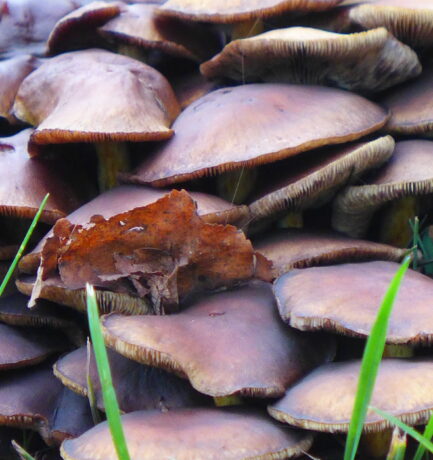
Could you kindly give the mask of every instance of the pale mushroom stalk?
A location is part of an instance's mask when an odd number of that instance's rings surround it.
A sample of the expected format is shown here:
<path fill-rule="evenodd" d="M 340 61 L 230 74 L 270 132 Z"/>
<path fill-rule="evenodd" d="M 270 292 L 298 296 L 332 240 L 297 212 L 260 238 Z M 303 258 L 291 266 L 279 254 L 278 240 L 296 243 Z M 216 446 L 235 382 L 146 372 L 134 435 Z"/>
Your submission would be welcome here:
<path fill-rule="evenodd" d="M 100 142 L 95 144 L 98 158 L 98 183 L 100 192 L 103 192 L 118 185 L 117 176 L 119 172 L 124 172 L 129 170 L 129 165 L 130 165 L 128 149 L 126 143 L 122 142 Z"/>
<path fill-rule="evenodd" d="M 253 190 L 255 185 L 258 173 L 257 168 L 247 168 L 243 167 L 243 168 L 226 172 L 218 176 L 217 183 L 219 196 L 226 200 L 236 204 L 244 203 Z"/>

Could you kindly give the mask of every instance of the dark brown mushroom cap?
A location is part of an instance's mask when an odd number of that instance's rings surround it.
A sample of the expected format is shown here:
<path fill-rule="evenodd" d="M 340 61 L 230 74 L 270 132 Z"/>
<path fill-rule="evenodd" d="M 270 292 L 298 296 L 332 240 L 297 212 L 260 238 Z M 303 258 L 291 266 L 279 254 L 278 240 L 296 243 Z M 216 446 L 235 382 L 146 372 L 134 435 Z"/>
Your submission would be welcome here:
<path fill-rule="evenodd" d="M 133 4 L 125 7 L 118 17 L 114 18 L 99 29 L 99 33 L 104 37 L 108 38 L 115 42 L 125 43 L 148 49 L 155 49 L 172 56 L 199 61 L 207 59 L 219 50 L 219 42 L 216 36 L 210 28 L 202 25 L 187 23 L 170 18 L 156 15 L 158 4 Z"/>
<path fill-rule="evenodd" d="M 407 252 L 407 250 L 369 241 L 350 238 L 335 232 L 324 232 L 293 229 L 289 229 L 271 234 L 254 241 L 254 247 L 272 262 L 277 276 L 281 275 L 295 268 L 303 268 L 323 265 L 370 260 L 389 260 L 395 262 L 400 261 Z"/>
<path fill-rule="evenodd" d="M 296 269 L 281 276 L 274 284 L 274 291 L 281 317 L 292 326 L 302 330 L 329 330 L 353 336 L 364 337 L 368 336 L 375 319 L 383 297 L 391 280 L 400 266 L 393 262 L 377 261 L 324 267 L 313 267 L 300 270 Z M 406 343 L 417 344 L 427 344 L 433 342 L 433 321 L 432 312 L 433 281 L 428 277 L 410 269 L 405 276 L 395 302 L 387 333 L 387 342 L 398 344 Z"/>
<path fill-rule="evenodd" d="M 198 2 L 195 0 L 168 0 L 163 4 L 159 10 L 162 14 L 194 21 L 201 21 L 223 23 L 231 23 L 276 15 L 285 12 L 310 11 L 319 11 L 329 9 L 342 1 L 340 0 L 235 0 L 205 0 Z"/>
<path fill-rule="evenodd" d="M 323 84 L 355 91 L 368 92 L 380 91 L 421 73 L 421 65 L 415 52 L 395 39 L 384 27 L 354 34 L 341 34 L 305 27 L 291 27 L 271 31 L 249 38 L 232 41 L 226 45 L 222 52 L 200 66 L 200 70 L 207 78 L 228 77 L 238 81 L 266 81 L 311 84 Z"/>
<path fill-rule="evenodd" d="M 101 313 L 120 312 L 127 314 L 148 314 L 152 312 L 152 308 L 148 300 L 122 293 L 117 293 L 96 289 L 95 293 L 99 309 Z M 75 289 L 73 290 L 66 288 L 64 284 L 59 277 L 52 277 L 45 281 L 40 292 L 40 298 L 62 305 L 70 307 L 84 313 L 87 311 L 86 296 L 86 289 Z M 31 296 L 35 285 L 35 276 L 24 276 L 16 279 L 16 286 L 21 293 L 27 296 Z"/>
<path fill-rule="evenodd" d="M 52 29 L 47 41 L 47 54 L 51 55 L 73 49 L 80 49 L 82 46 L 92 42 L 93 37 L 96 33 L 96 28 L 101 26 L 114 17 L 120 14 L 122 3 L 114 1 L 109 2 L 103 1 L 92 1 L 92 2 L 74 10 L 59 20 Z"/>
<path fill-rule="evenodd" d="M 432 0 L 374 0 L 375 1 L 362 2 L 350 9 L 348 13 L 350 21 L 356 25 L 368 29 L 383 26 L 401 41 L 415 47 L 431 47 L 433 44 L 433 35 L 431 24 L 433 17 L 433 4 Z"/>
<path fill-rule="evenodd" d="M 308 429 L 330 432 L 348 432 L 357 386 L 360 361 L 326 364 L 316 369 L 287 391 L 284 397 L 268 409 L 271 416 L 282 422 Z M 381 361 L 370 405 L 395 416 L 409 425 L 421 425 L 427 423 L 433 410 L 433 396 L 431 391 L 430 382 L 433 377 L 433 361 L 427 359 L 385 359 Z M 371 409 L 369 409 L 364 425 L 364 432 L 374 432 L 384 430 L 392 425 Z"/>
<path fill-rule="evenodd" d="M 45 42 L 51 30 L 57 21 L 59 19 L 81 5 L 81 0 L 45 0 L 43 3 L 38 0 L 2 0 L 0 4 L 1 13 L 0 34 L 0 55 L 2 58 L 7 57 L 11 57 L 18 54 L 43 54 Z"/>
<path fill-rule="evenodd" d="M 66 346 L 65 339 L 55 334 L 48 334 L 44 331 L 38 329 L 22 328 L 17 328 L 0 323 L 0 370 L 11 369 L 37 364 L 44 360 L 49 356 L 57 352 L 64 350 Z"/>
<path fill-rule="evenodd" d="M 351 141 L 378 129 L 385 123 L 387 116 L 383 109 L 357 95 L 331 88 L 277 84 L 251 84 L 236 87 L 219 89 L 197 100 L 184 110 L 173 125 L 176 136 L 159 148 L 142 163 L 134 174 L 128 176 L 129 181 L 160 186 L 233 169 L 276 161 L 320 146 Z"/>
<path fill-rule="evenodd" d="M 420 77 L 413 81 L 407 83 L 395 90 L 390 91 L 381 101 L 381 104 L 388 108 L 391 112 L 391 117 L 386 126 L 387 131 L 404 135 L 410 135 L 431 136 L 433 129 L 433 112 L 432 108 L 433 100 L 433 66 L 428 66 L 423 72 Z"/>
<path fill-rule="evenodd" d="M 139 411 L 122 416 L 122 422 L 125 432 L 126 441 L 130 451 L 131 458 L 143 460 L 159 460 L 163 458 L 175 458 L 179 460 L 201 459 L 214 460 L 275 460 L 295 457 L 308 450 L 312 443 L 311 435 L 285 428 L 259 413 L 246 409 L 214 409 L 178 409 L 163 413 L 155 411 Z M 77 439 L 63 442 L 60 455 L 66 460 L 116 460 L 117 456 L 111 438 L 107 423 L 105 422 L 98 425 Z"/>
<path fill-rule="evenodd" d="M 277 397 L 283 394 L 287 387 L 319 363 L 332 359 L 334 351 L 332 338 L 326 337 L 312 337 L 287 328 L 281 323 L 268 285 L 263 284 L 239 289 L 201 298 L 179 314 L 164 316 L 133 316 L 109 315 L 102 319 L 105 340 L 109 346 L 130 359 L 169 370 L 189 379 L 193 387 L 205 394 L 213 396 L 242 395 L 260 397 Z"/>
<path fill-rule="evenodd" d="M 6 60 L 0 61 L 0 86 L 1 90 L 0 97 L 0 117 L 7 119 L 11 123 L 16 123 L 16 118 L 10 113 L 13 105 L 16 94 L 21 83 L 27 75 L 33 71 L 38 64 L 38 60 L 32 56 L 28 55 L 21 55 Z"/>
<path fill-rule="evenodd" d="M 68 220 L 73 224 L 86 225 L 94 215 L 100 215 L 107 219 L 117 214 L 153 203 L 169 192 L 168 190 L 155 189 L 148 187 L 132 185 L 121 185 L 99 195 L 67 216 Z M 243 226 L 250 218 L 249 211 L 246 206 L 236 206 L 217 196 L 199 192 L 190 192 L 191 196 L 197 205 L 197 212 L 207 223 L 228 224 Z M 40 252 L 47 238 L 52 237 L 52 230 L 37 245 L 34 250 L 22 258 L 18 268 L 25 273 L 35 273 L 40 261 Z"/>
<path fill-rule="evenodd" d="M 262 189 L 258 188 L 255 199 L 249 206 L 252 218 L 261 219 L 274 215 L 285 210 L 299 210 L 314 206 L 318 202 L 330 199 L 338 187 L 355 180 L 365 171 L 380 165 L 390 158 L 394 150 L 395 142 L 389 135 L 372 141 L 343 146 L 331 147 L 305 153 L 295 158 L 288 159 L 283 165 L 279 164 L 272 165 L 276 170 L 276 174 L 272 174 L 273 182 Z"/>
<path fill-rule="evenodd" d="M 397 142 L 394 152 L 390 160 L 371 177 L 368 185 L 355 185 L 347 187 L 335 199 L 332 221 L 334 228 L 352 236 L 362 236 L 367 229 L 373 213 L 381 206 L 391 201 L 410 196 L 419 196 L 433 193 L 433 142 L 424 140 L 414 140 Z"/>
<path fill-rule="evenodd" d="M 172 410 L 173 408 L 201 406 L 209 404 L 207 398 L 194 390 L 187 381 L 159 369 L 143 365 L 128 359 L 109 349 L 108 354 L 113 382 L 120 409 L 124 413 L 140 410 L 149 410 L 153 409 L 166 410 Z M 82 347 L 58 359 L 54 366 L 54 373 L 62 382 L 66 386 L 82 396 L 88 396 L 87 377 L 87 347 Z M 89 375 L 92 382 L 98 408 L 104 411 L 104 406 L 101 388 L 93 352 L 91 351 Z"/>
<path fill-rule="evenodd" d="M 169 83 L 158 71 L 134 59 L 105 51 L 96 49 L 67 53 L 51 58 L 25 79 L 19 88 L 14 107 L 14 116 L 38 127 L 32 135 L 31 141 L 38 144 L 73 142 L 120 141 L 142 141 L 166 139 L 173 135 L 170 125 L 179 112 L 179 107 Z"/>
<path fill-rule="evenodd" d="M 0 138 L 0 214 L 23 218 L 33 218 L 46 194 L 50 192 L 50 197 L 41 216 L 41 221 L 52 224 L 60 218 L 64 217 L 79 206 L 79 200 L 76 193 L 69 180 L 64 177 L 55 162 L 43 159 L 30 159 L 28 153 L 27 144 L 32 132 L 30 128 L 13 136 L 5 138 Z"/>

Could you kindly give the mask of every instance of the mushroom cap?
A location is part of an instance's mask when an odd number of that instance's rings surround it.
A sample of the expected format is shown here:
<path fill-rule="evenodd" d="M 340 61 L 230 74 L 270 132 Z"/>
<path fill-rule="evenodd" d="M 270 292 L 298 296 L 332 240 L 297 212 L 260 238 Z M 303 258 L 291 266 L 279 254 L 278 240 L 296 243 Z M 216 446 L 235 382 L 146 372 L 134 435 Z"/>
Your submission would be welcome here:
<path fill-rule="evenodd" d="M 68 220 L 73 224 L 86 225 L 94 215 L 100 215 L 108 219 L 120 213 L 153 203 L 167 194 L 169 190 L 154 189 L 149 187 L 132 185 L 121 185 L 99 195 L 67 216 Z M 249 209 L 245 206 L 236 206 L 220 197 L 200 192 L 188 192 L 196 203 L 198 213 L 205 222 L 220 224 L 245 225 L 250 218 Z M 19 265 L 21 271 L 32 274 L 36 272 L 40 261 L 40 252 L 47 238 L 53 236 L 52 229 L 31 252 L 22 258 Z"/>
<path fill-rule="evenodd" d="M 166 139 L 172 136 L 171 123 L 178 114 L 179 107 L 169 83 L 158 71 L 136 60 L 106 51 L 94 49 L 67 53 L 52 58 L 43 64 L 23 81 L 18 91 L 13 110 L 16 117 L 38 127 L 32 135 L 31 141 L 37 144 L 76 142 L 125 141 L 142 141 Z"/>
<path fill-rule="evenodd" d="M 388 108 L 391 112 L 391 116 L 386 126 L 386 131 L 403 135 L 410 135 L 431 136 L 433 132 L 433 112 L 432 108 L 433 100 L 433 65 L 425 68 L 420 77 L 413 81 L 406 83 L 402 86 L 388 92 L 386 96 L 381 99 L 381 104 Z"/>
<path fill-rule="evenodd" d="M 184 75 L 175 76 L 170 80 L 179 103 L 182 110 L 184 109 L 198 99 L 215 90 L 222 86 L 222 82 L 219 80 L 208 80 L 200 73 L 197 71 L 193 71 L 195 72 Z"/>
<path fill-rule="evenodd" d="M 123 8 L 119 16 L 112 19 L 99 29 L 99 33 L 104 37 L 116 42 L 123 42 L 147 49 L 155 49 L 172 56 L 200 62 L 207 59 L 219 50 L 219 40 L 209 27 L 180 21 L 170 18 L 156 15 L 158 4 L 132 4 Z"/>
<path fill-rule="evenodd" d="M 433 4 L 432 0 L 374 0 L 367 2 L 361 2 L 361 4 L 355 5 L 348 12 L 349 19 L 354 25 L 369 29 L 382 26 L 391 32 L 395 37 L 403 42 L 415 47 L 431 47 L 433 44 L 433 32 L 431 27 L 431 23 L 433 19 Z"/>
<path fill-rule="evenodd" d="M 27 75 L 33 71 L 40 62 L 34 57 L 30 55 L 20 55 L 15 57 L 1 61 L 0 62 L 0 86 L 2 90 L 0 94 L 0 117 L 7 119 L 11 123 L 16 123 L 16 118 L 11 113 L 12 108 L 16 94 L 21 83 Z"/>
<path fill-rule="evenodd" d="M 369 241 L 350 238 L 344 235 L 334 232 L 307 231 L 295 229 L 289 229 L 266 235 L 254 242 L 254 247 L 272 262 L 277 276 L 281 275 L 295 268 L 303 268 L 307 267 L 368 260 L 386 260 L 398 262 L 407 254 L 407 250 Z"/>
<path fill-rule="evenodd" d="M 369 262 L 292 270 L 275 280 L 274 291 L 281 317 L 292 326 L 302 330 L 329 330 L 352 336 L 367 337 L 370 332 L 388 285 L 400 266 L 395 262 L 377 261 Z M 394 305 L 387 332 L 386 343 L 403 344 L 428 344 L 433 342 L 433 318 L 432 311 L 433 281 L 428 277 L 409 269 L 402 283 Z"/>
<path fill-rule="evenodd" d="M 268 408 L 270 415 L 280 421 L 311 430 L 331 432 L 348 432 L 357 387 L 360 361 L 327 363 L 316 369 L 288 390 L 283 398 Z M 409 425 L 421 425 L 427 423 L 433 410 L 433 397 L 429 383 L 433 377 L 433 360 L 427 359 L 383 359 L 380 364 L 370 404 L 396 417 Z M 389 422 L 370 409 L 367 414 L 363 428 L 364 432 L 377 432 L 392 426 Z"/>
<path fill-rule="evenodd" d="M 273 84 L 250 84 L 237 87 L 218 89 L 197 100 L 184 110 L 173 125 L 176 136 L 147 157 L 134 174 L 124 175 L 129 182 L 150 183 L 158 187 L 203 176 L 275 161 L 321 146 L 350 141 L 381 128 L 387 118 L 386 113 L 378 106 L 357 95 L 336 89 L 312 86 Z"/>
<path fill-rule="evenodd" d="M 200 70 L 207 78 L 228 77 L 238 81 L 272 81 L 276 82 L 322 84 L 339 87 L 353 91 L 370 92 L 380 91 L 421 73 L 421 65 L 415 52 L 395 39 L 384 27 L 354 34 L 341 34 L 305 27 L 291 27 L 271 31 L 249 38 L 232 41 L 217 55 L 200 66 Z"/>
<path fill-rule="evenodd" d="M 8 216 L 23 218 L 33 218 L 36 214 L 40 205 L 46 194 L 50 192 L 50 197 L 41 216 L 41 222 L 52 224 L 78 207 L 79 201 L 77 194 L 70 182 L 59 169 L 59 165 L 52 161 L 36 158 L 29 158 L 27 143 L 33 132 L 30 128 L 13 136 L 5 138 L 0 138 L 0 214 Z"/>
<path fill-rule="evenodd" d="M 277 397 L 282 395 L 287 387 L 319 363 L 332 359 L 334 352 L 334 343 L 331 337 L 312 337 L 287 328 L 279 320 L 269 285 L 261 284 L 201 298 L 180 313 L 166 316 L 132 316 L 110 315 L 102 318 L 104 338 L 107 344 L 126 357 L 147 364 L 163 368 L 188 378 L 194 388 L 203 393 L 213 396 L 241 395 L 260 397 Z"/>
<path fill-rule="evenodd" d="M 397 142 L 394 152 L 390 160 L 371 177 L 368 185 L 355 185 L 347 187 L 335 199 L 332 221 L 334 228 L 354 236 L 362 236 L 367 229 L 373 213 L 381 206 L 391 201 L 410 196 L 419 196 L 433 193 L 433 141 L 419 140 Z"/>
<path fill-rule="evenodd" d="M 54 334 L 48 334 L 44 331 L 27 328 L 17 328 L 0 323 L 0 370 L 12 369 L 37 364 L 44 360 L 49 356 L 65 349 L 65 340 Z"/>
<path fill-rule="evenodd" d="M 283 163 L 271 165 L 271 168 L 277 170 L 271 175 L 272 183 L 256 191 L 256 198 L 249 206 L 252 218 L 256 219 L 263 219 L 286 210 L 299 210 L 314 206 L 325 199 L 330 200 L 336 189 L 349 182 L 353 182 L 366 170 L 377 167 L 390 158 L 394 150 L 395 142 L 389 135 L 372 141 L 342 146 L 335 146 L 305 153 L 295 158 L 290 158 Z"/>
<path fill-rule="evenodd" d="M 138 410 L 149 410 L 153 409 L 166 410 L 183 407 L 192 407 L 209 403 L 208 399 L 194 390 L 187 381 L 159 369 L 143 365 L 128 359 L 108 348 L 108 354 L 113 382 L 120 409 L 123 413 L 127 413 Z M 87 347 L 84 346 L 65 355 L 54 364 L 54 373 L 66 387 L 83 396 L 88 396 L 87 371 L 87 364 L 88 360 Z M 92 382 L 98 408 L 104 411 L 104 405 L 99 377 L 92 349 L 90 359 L 89 376 Z"/>
<path fill-rule="evenodd" d="M 312 445 L 311 435 L 285 428 L 259 413 L 246 409 L 213 409 L 176 409 L 163 413 L 156 411 L 139 411 L 122 416 L 122 424 L 124 428 L 126 440 L 132 458 L 143 460 L 159 460 L 163 458 L 175 458 L 179 460 L 201 459 L 214 460 L 275 460 L 296 457 Z M 62 444 L 61 455 L 66 460 L 116 460 L 117 456 L 112 441 L 108 426 L 105 421 L 75 440 L 66 441 Z"/>
<path fill-rule="evenodd" d="M 343 0 L 203 0 L 199 2 L 195 0 L 168 0 L 161 6 L 160 10 L 161 14 L 167 15 L 193 21 L 200 21 L 222 23 L 230 23 L 277 15 L 286 12 L 313 11 L 319 11 L 331 8 Z"/>
<path fill-rule="evenodd" d="M 96 33 L 95 29 L 119 14 L 123 3 L 115 1 L 108 2 L 104 1 L 92 1 L 92 2 L 74 10 L 70 13 L 60 19 L 53 28 L 47 40 L 47 54 L 52 55 L 68 50 L 81 48 L 83 44 L 91 43 L 93 37 Z"/>

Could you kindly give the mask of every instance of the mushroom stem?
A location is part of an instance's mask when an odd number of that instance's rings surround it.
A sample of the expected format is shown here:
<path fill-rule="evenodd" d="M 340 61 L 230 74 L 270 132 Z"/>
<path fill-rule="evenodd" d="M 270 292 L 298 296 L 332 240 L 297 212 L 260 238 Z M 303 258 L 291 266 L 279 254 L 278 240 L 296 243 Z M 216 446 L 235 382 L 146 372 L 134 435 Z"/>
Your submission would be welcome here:
<path fill-rule="evenodd" d="M 117 54 L 120 54 L 137 60 L 146 64 L 147 64 L 148 60 L 148 52 L 147 52 L 143 49 L 139 47 L 134 45 L 124 44 L 118 44 L 117 49 Z"/>
<path fill-rule="evenodd" d="M 217 180 L 218 192 L 221 197 L 235 204 L 240 204 L 244 203 L 246 199 L 252 191 L 256 181 L 257 175 L 257 169 L 249 169 L 242 167 L 241 169 L 237 169 L 232 171 L 228 171 L 219 176 Z"/>
<path fill-rule="evenodd" d="M 383 358 L 406 358 L 414 356 L 414 350 L 411 345 L 403 344 L 386 344 L 383 354 Z"/>
<path fill-rule="evenodd" d="M 214 397 L 214 402 L 216 407 L 233 406 L 238 405 L 242 405 L 243 401 L 241 397 L 234 395 L 229 396 Z"/>
<path fill-rule="evenodd" d="M 379 432 L 369 433 L 363 434 L 361 438 L 361 443 L 364 453 L 371 457 L 376 458 L 384 458 L 388 452 L 391 441 L 392 435 L 392 429 L 387 429 Z"/>
<path fill-rule="evenodd" d="M 420 200 L 415 196 L 409 196 L 391 203 L 383 213 L 380 235 L 381 242 L 403 248 L 407 247 L 410 242 L 412 236 L 409 221 L 411 219 L 418 215 L 420 211 Z"/>
<path fill-rule="evenodd" d="M 254 36 L 264 32 L 264 25 L 262 20 L 258 18 L 244 21 L 234 24 L 232 29 L 231 36 L 231 40 L 246 38 Z"/>
<path fill-rule="evenodd" d="M 278 222 L 278 227 L 283 229 L 294 228 L 302 228 L 303 226 L 303 216 L 302 212 L 292 211 L 288 211 Z"/>
<path fill-rule="evenodd" d="M 126 144 L 121 142 L 100 142 L 95 144 L 99 162 L 98 167 L 98 183 L 100 192 L 103 192 L 114 187 L 118 184 L 117 179 L 117 173 L 129 170 L 129 159 L 128 150 Z"/>

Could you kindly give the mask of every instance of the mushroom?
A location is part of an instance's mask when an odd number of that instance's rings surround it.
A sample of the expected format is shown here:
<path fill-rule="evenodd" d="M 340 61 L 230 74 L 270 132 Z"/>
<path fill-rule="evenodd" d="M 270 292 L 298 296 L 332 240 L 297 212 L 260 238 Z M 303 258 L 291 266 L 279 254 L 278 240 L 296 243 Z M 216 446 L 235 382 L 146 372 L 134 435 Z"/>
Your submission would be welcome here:
<path fill-rule="evenodd" d="M 198 458 L 205 458 L 210 460 L 285 459 L 299 456 L 311 447 L 312 441 L 311 435 L 285 428 L 259 413 L 246 409 L 176 409 L 163 413 L 156 411 L 139 411 L 125 415 L 121 418 L 125 433 L 126 440 L 132 458 L 143 460 L 159 460 L 163 458 L 176 458 L 180 460 Z M 61 447 L 61 454 L 64 460 L 116 460 L 117 456 L 106 421 L 93 428 L 75 440 L 65 441 Z"/>

